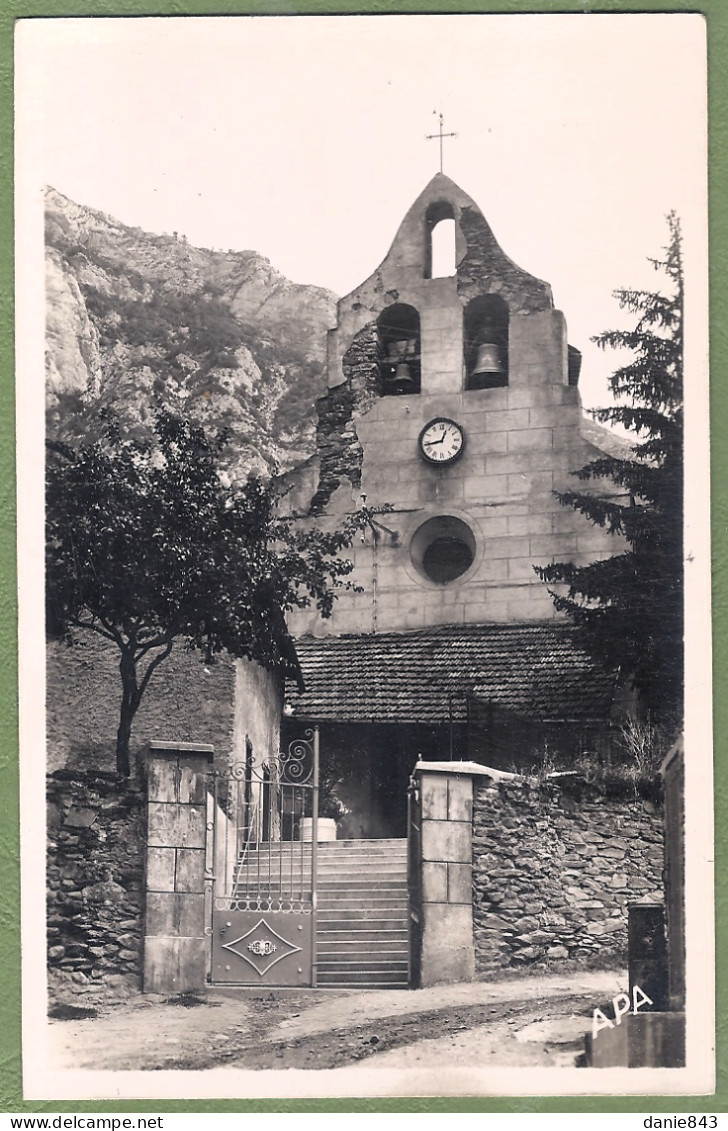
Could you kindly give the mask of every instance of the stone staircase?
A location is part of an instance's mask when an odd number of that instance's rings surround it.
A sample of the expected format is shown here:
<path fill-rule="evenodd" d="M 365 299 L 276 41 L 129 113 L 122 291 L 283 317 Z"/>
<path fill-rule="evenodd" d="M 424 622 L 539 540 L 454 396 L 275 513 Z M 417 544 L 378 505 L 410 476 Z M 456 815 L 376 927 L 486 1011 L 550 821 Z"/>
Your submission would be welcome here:
<path fill-rule="evenodd" d="M 407 840 L 388 839 L 324 842 L 319 844 L 318 867 L 317 956 L 318 982 L 319 987 L 362 988 L 407 988 L 409 951 L 408 932 Z"/>

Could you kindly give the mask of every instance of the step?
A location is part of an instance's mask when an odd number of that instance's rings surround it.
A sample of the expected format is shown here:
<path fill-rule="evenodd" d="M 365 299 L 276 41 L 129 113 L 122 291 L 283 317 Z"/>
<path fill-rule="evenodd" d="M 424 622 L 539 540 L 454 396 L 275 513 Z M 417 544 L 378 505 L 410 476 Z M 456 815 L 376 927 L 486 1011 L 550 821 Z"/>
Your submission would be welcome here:
<path fill-rule="evenodd" d="M 344 853 L 339 856 L 324 856 L 319 853 L 318 863 L 324 872 L 330 872 L 337 867 L 344 867 L 349 872 L 356 872 L 361 867 L 369 867 L 376 872 L 383 867 L 395 867 L 403 872 L 407 872 L 407 856 L 371 856 L 367 853 Z M 239 863 L 257 867 L 285 867 L 289 870 L 304 866 L 311 867 L 311 853 L 274 853 L 253 851 L 240 854 Z M 228 863 L 232 865 L 232 857 L 228 857 Z"/>
<path fill-rule="evenodd" d="M 408 849 L 407 840 L 376 841 L 372 840 L 338 840 L 334 841 L 318 841 L 318 854 L 322 857 L 357 853 L 378 858 L 395 855 L 406 857 Z M 294 841 L 273 841 L 251 842 L 250 850 L 265 853 L 301 853 L 311 855 L 311 841 Z"/>
<path fill-rule="evenodd" d="M 323 927 L 319 924 L 317 928 L 317 939 L 320 945 L 327 945 L 337 943 L 350 943 L 355 944 L 371 942 L 389 946 L 393 943 L 400 942 L 406 943 L 408 939 L 408 931 L 406 927 L 389 927 L 385 928 L 374 925 L 363 927 L 353 925 L 347 929 Z"/>
<path fill-rule="evenodd" d="M 317 951 L 317 960 L 320 968 L 331 971 L 336 964 L 342 964 L 341 969 L 347 971 L 356 970 L 369 971 L 376 966 L 382 966 L 387 969 L 396 968 L 406 974 L 409 957 L 407 949 L 389 952 L 365 952 L 359 953 L 349 952 L 345 953 Z"/>
<path fill-rule="evenodd" d="M 391 862 L 384 865 L 375 865 L 370 862 L 359 867 L 352 867 L 348 863 L 333 867 L 318 867 L 317 871 L 319 879 L 325 879 L 348 878 L 352 879 L 372 877 L 387 877 L 406 878 L 408 874 L 407 869 Z M 278 871 L 274 867 L 273 871 Z"/>
<path fill-rule="evenodd" d="M 354 849 L 350 850 L 335 848 L 330 851 L 325 851 L 325 845 L 319 844 L 319 850 L 317 854 L 319 861 L 325 863 L 332 861 L 364 859 L 379 862 L 390 860 L 405 862 L 408 858 L 407 852 L 394 850 L 378 852 L 373 852 L 365 848 Z M 297 843 L 290 844 L 252 845 L 246 850 L 248 856 L 275 859 L 310 859 L 311 855 L 310 845 Z"/>
<path fill-rule="evenodd" d="M 366 853 L 343 853 L 334 855 L 319 853 L 317 858 L 319 867 L 329 868 L 337 866 L 342 866 L 352 870 L 356 867 L 366 865 L 374 867 L 383 867 L 391 864 L 404 869 L 407 863 L 407 857 L 390 854 L 379 856 Z M 287 856 L 276 856 L 275 859 L 294 859 L 296 858 Z"/>
<path fill-rule="evenodd" d="M 342 912 L 359 912 L 363 907 L 370 912 L 387 912 L 386 919 L 393 913 L 407 919 L 409 907 L 400 899 L 367 899 L 366 904 L 362 904 L 357 900 L 348 900 L 344 903 L 334 903 L 320 896 L 317 907 L 319 914 L 328 920 L 335 918 Z"/>
<path fill-rule="evenodd" d="M 331 960 L 348 958 L 366 961 L 370 956 L 382 960 L 407 958 L 408 952 L 408 943 L 406 938 L 401 940 L 399 944 L 395 941 L 353 941 L 333 943 L 325 940 L 320 940 L 317 936 L 317 951 L 319 958 L 326 958 Z"/>
<path fill-rule="evenodd" d="M 404 908 L 373 908 L 361 907 L 354 910 L 348 910 L 334 911 L 328 908 L 321 909 L 318 915 L 318 924 L 322 927 L 326 924 L 338 923 L 348 926 L 353 922 L 368 922 L 372 920 L 379 920 L 383 922 L 397 921 L 401 920 L 406 924 L 408 917 Z"/>
<path fill-rule="evenodd" d="M 317 962 L 319 977 L 337 975 L 342 977 L 354 977 L 358 979 L 366 976 L 374 975 L 381 978 L 387 978 L 393 975 L 400 979 L 406 979 L 408 972 L 408 964 L 406 959 L 402 960 L 384 961 L 369 960 L 361 962 L 355 961 L 350 962 L 333 960 L 323 960 L 319 958 Z"/>
<path fill-rule="evenodd" d="M 339 908 L 346 910 L 378 906 L 407 909 L 408 903 L 406 889 L 383 888 L 349 889 L 335 891 L 319 888 L 318 895 L 318 906 L 333 911 Z M 227 895 L 242 899 L 261 898 L 291 899 L 307 902 L 311 902 L 311 892 L 284 884 L 248 882 L 239 881 L 232 891 L 217 891 L 218 896 Z"/>
<path fill-rule="evenodd" d="M 403 919 L 370 919 L 352 921 L 347 926 L 338 921 L 319 921 L 316 932 L 319 945 L 326 945 L 330 942 L 350 942 L 355 943 L 373 941 L 381 945 L 404 944 L 408 938 L 407 922 Z M 384 933 L 384 937 L 379 939 L 372 938 L 373 934 Z"/>
<path fill-rule="evenodd" d="M 348 900 L 354 901 L 357 906 L 367 904 L 371 901 L 382 899 L 399 902 L 404 907 L 407 903 L 407 885 L 403 883 L 359 883 L 327 884 L 318 884 L 318 895 L 329 901 Z M 298 898 L 310 898 L 310 889 L 278 878 L 248 877 L 242 875 L 231 887 L 238 893 L 293 893 Z M 220 889 L 216 894 L 223 894 L 225 889 Z M 229 888 L 226 894 L 231 894 Z"/>
<path fill-rule="evenodd" d="M 363 904 L 367 907 L 407 907 L 407 899 L 402 899 L 400 891 L 371 891 L 367 892 L 363 899 L 357 892 L 339 891 L 319 891 L 319 911 L 325 907 L 329 910 L 342 910 L 346 912 L 355 910 Z"/>
<path fill-rule="evenodd" d="M 342 935 L 349 936 L 353 933 L 357 935 L 369 936 L 373 933 L 378 933 L 388 937 L 393 934 L 408 933 L 408 916 L 400 916 L 404 923 L 400 925 L 400 919 L 388 918 L 380 922 L 374 919 L 353 920 L 323 919 L 317 915 L 317 930 L 320 936 L 324 934 L 333 936 Z"/>
<path fill-rule="evenodd" d="M 352 884 L 362 887 L 370 886 L 374 887 L 391 886 L 407 888 L 408 879 L 406 871 L 396 869 L 386 870 L 377 869 L 377 870 L 351 872 L 340 869 L 327 873 L 319 872 L 317 877 L 319 886 L 335 889 Z"/>
<path fill-rule="evenodd" d="M 374 906 L 382 906 L 397 907 L 406 911 L 409 907 L 406 892 L 381 889 L 368 891 L 330 892 L 319 890 L 318 895 L 318 908 L 325 908 L 330 911 L 340 910 L 354 910 Z"/>
<path fill-rule="evenodd" d="M 356 883 L 365 880 L 394 880 L 399 883 L 407 883 L 407 868 L 399 867 L 395 864 L 388 864 L 387 867 L 329 867 L 322 867 L 318 868 L 319 883 L 332 883 L 348 881 Z M 273 868 L 271 872 L 277 872 Z"/>
<path fill-rule="evenodd" d="M 351 868 L 347 866 L 317 869 L 319 882 L 336 882 L 340 880 L 359 882 L 371 879 L 376 881 L 380 878 L 397 882 L 404 882 L 407 878 L 407 870 L 390 864 L 385 867 L 371 867 Z M 230 873 L 253 876 L 292 877 L 298 880 L 305 880 L 312 874 L 310 865 L 303 869 L 298 868 L 280 867 L 274 863 L 270 866 L 266 860 L 259 865 L 254 862 L 240 865 L 226 870 Z"/>
<path fill-rule="evenodd" d="M 335 918 L 318 917 L 317 932 L 317 937 L 322 941 L 332 934 L 344 934 L 348 938 L 338 941 L 349 942 L 357 941 L 359 932 L 366 931 L 397 931 L 407 935 L 407 919 L 405 915 L 390 916 L 380 915 L 373 915 L 366 918 L 350 918 L 350 920 L 339 920 Z"/>
<path fill-rule="evenodd" d="M 343 895 L 350 893 L 364 899 L 368 894 L 383 893 L 398 894 L 406 902 L 408 886 L 404 880 L 392 878 L 380 881 L 359 879 L 353 880 L 319 880 L 318 891 L 333 895 Z"/>
<path fill-rule="evenodd" d="M 381 840 L 373 839 L 339 839 L 331 841 L 323 841 L 319 843 L 319 850 L 325 853 L 335 851 L 339 849 L 347 851 L 365 850 L 376 853 L 377 852 L 406 851 L 408 842 L 405 838 L 386 838 Z"/>
<path fill-rule="evenodd" d="M 408 988 L 407 976 L 398 971 L 384 972 L 367 972 L 353 971 L 349 974 L 334 972 L 323 971 L 318 973 L 317 980 L 319 986 L 326 986 L 349 988 Z"/>

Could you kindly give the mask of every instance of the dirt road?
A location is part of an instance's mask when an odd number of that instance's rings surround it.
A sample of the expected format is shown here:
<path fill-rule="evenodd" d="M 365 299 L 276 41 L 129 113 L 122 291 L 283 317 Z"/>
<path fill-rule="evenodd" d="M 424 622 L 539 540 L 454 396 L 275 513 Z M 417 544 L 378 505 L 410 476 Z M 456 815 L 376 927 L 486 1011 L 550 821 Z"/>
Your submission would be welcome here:
<path fill-rule="evenodd" d="M 229 1066 L 237 1069 L 334 1068 L 363 1064 L 394 1068 L 438 1066 L 447 1063 L 519 1066 L 573 1065 L 583 1046 L 583 1033 L 589 1028 L 592 1010 L 623 988 L 624 976 L 613 971 L 573 975 L 543 976 L 499 982 L 436 987 L 423 990 L 366 992 L 233 989 L 180 998 L 144 997 L 128 1005 L 116 1006 L 87 1019 L 51 1020 L 49 1042 L 53 1067 L 116 1070 L 196 1070 Z"/>

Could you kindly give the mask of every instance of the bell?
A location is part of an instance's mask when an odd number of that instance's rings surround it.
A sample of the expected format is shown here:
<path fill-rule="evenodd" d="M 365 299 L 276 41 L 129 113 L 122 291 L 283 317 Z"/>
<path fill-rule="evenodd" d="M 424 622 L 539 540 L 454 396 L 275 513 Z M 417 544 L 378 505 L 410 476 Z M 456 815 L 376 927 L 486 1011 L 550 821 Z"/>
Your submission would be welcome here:
<path fill-rule="evenodd" d="M 400 362 L 396 367 L 394 375 L 390 377 L 387 383 L 392 392 L 401 393 L 406 393 L 410 392 L 414 389 L 415 383 L 411 373 L 409 365 L 405 362 Z"/>
<path fill-rule="evenodd" d="M 504 368 L 501 361 L 500 353 L 500 349 L 497 343 L 489 342 L 479 345 L 477 358 L 475 366 L 471 372 L 471 376 L 493 373 L 499 374 L 504 372 Z"/>

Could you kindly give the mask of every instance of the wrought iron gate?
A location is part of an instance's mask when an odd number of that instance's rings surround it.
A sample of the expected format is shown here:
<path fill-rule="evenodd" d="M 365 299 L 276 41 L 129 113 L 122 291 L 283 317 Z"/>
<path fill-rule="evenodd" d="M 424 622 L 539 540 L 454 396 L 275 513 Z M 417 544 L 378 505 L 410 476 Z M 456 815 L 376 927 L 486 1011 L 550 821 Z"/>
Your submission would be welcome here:
<path fill-rule="evenodd" d="M 422 808 L 419 776 L 414 771 L 410 778 L 407 794 L 407 839 L 408 861 L 408 893 L 409 971 L 408 976 L 410 987 L 416 988 L 420 987 L 422 931 Z"/>
<path fill-rule="evenodd" d="M 212 910 L 211 982 L 244 985 L 312 986 L 316 984 L 316 897 L 319 752 L 317 727 L 294 741 L 274 760 L 256 764 L 249 745 L 245 762 L 236 763 L 223 773 L 212 773 L 208 795 L 208 855 Z"/>

